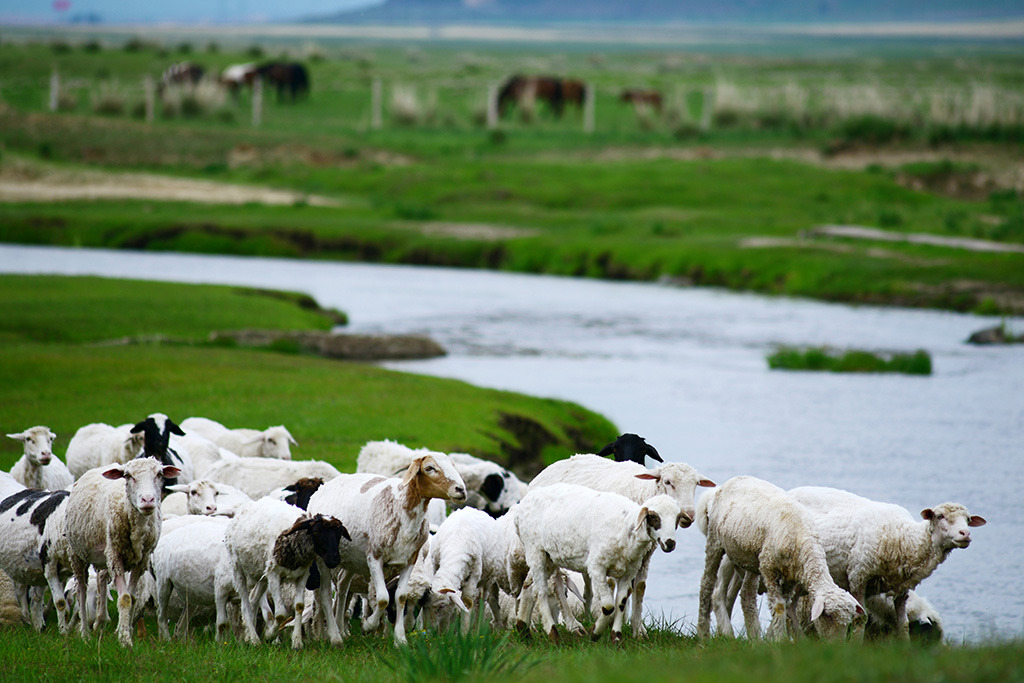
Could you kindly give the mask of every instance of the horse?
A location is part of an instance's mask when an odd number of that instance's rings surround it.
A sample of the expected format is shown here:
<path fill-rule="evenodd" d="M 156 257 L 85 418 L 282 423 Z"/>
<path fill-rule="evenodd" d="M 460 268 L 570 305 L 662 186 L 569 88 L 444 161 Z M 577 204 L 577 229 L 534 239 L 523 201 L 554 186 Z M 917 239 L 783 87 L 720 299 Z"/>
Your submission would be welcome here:
<path fill-rule="evenodd" d="M 632 103 L 635 107 L 648 106 L 659 113 L 662 109 L 663 103 L 663 98 L 660 91 L 652 89 L 626 89 L 620 94 L 619 101 L 626 103 Z"/>
<path fill-rule="evenodd" d="M 258 75 L 277 89 L 278 101 L 283 101 L 286 90 L 291 100 L 295 101 L 300 97 L 307 97 L 309 93 L 310 83 L 308 72 L 305 66 L 299 63 L 289 62 L 268 62 L 256 68 Z"/>
<path fill-rule="evenodd" d="M 546 102 L 556 117 L 561 119 L 566 103 L 573 104 L 582 107 L 585 96 L 585 84 L 579 81 L 549 76 L 525 76 L 517 74 L 509 78 L 499 90 L 497 99 L 498 113 L 502 118 L 513 104 L 521 105 L 525 102 L 538 99 Z"/>
<path fill-rule="evenodd" d="M 162 74 L 158 87 L 158 92 L 162 94 L 165 88 L 172 85 L 183 85 L 194 86 L 199 83 L 205 73 L 205 69 L 201 65 L 186 61 L 171 65 Z"/>
<path fill-rule="evenodd" d="M 244 86 L 252 87 L 253 83 L 258 76 L 257 66 L 255 63 L 234 64 L 224 69 L 220 77 L 220 83 L 237 98 L 240 90 Z"/>

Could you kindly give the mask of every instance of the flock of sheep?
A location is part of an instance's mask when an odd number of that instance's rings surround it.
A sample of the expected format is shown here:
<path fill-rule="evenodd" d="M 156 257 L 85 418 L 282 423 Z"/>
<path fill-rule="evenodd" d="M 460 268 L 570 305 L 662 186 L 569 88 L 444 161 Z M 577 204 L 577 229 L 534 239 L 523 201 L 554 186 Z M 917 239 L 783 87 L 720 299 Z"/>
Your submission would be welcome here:
<path fill-rule="evenodd" d="M 79 429 L 68 445 L 65 464 L 51 451 L 55 433 L 42 426 L 7 435 L 24 443 L 24 454 L 8 474 L 0 472 L 0 568 L 11 578 L 24 619 L 39 630 L 49 609 L 63 634 L 77 625 L 84 638 L 108 622 L 109 582 L 117 594 L 117 634 L 122 645 L 132 645 L 132 625 L 154 604 L 160 636 L 187 635 L 191 619 L 213 620 L 219 639 L 230 633 L 252 644 L 278 639 L 289 628 L 292 648 L 301 648 L 305 637 L 343 643 L 356 616 L 367 633 L 392 623 L 395 644 L 404 645 L 409 624 L 438 627 L 487 619 L 493 627 L 539 628 L 556 639 L 558 623 L 571 633 L 586 634 L 582 621 L 593 620 L 592 638 L 610 628 L 613 641 L 621 639 L 627 620 L 635 637 L 644 636 L 643 601 L 651 555 L 674 550 L 676 530 L 695 523 L 707 539 L 696 634 L 707 639 L 714 611 L 718 633 L 732 636 L 731 609 L 739 595 L 748 638 L 761 637 L 757 595 L 764 592 L 771 620 L 766 637 L 783 638 L 814 632 L 823 637 L 863 638 L 868 627 L 906 638 L 919 629 L 928 639 L 942 638 L 941 619 L 913 590 L 955 549 L 971 543 L 970 529 L 986 523 L 961 505 L 946 503 L 922 511 L 918 522 L 904 509 L 835 489 L 805 487 L 787 491 L 747 475 L 717 485 L 684 463 L 664 463 L 649 470 L 644 459 L 662 460 L 657 451 L 636 434 L 624 434 L 596 454 L 578 454 L 549 466 L 527 484 L 496 463 L 466 454 L 415 449 L 387 440 L 366 443 L 358 456 L 357 473 L 343 474 L 326 462 L 291 460 L 292 435 L 282 426 L 262 430 L 229 429 L 207 418 L 190 418 L 179 424 L 156 412 L 135 425 L 92 424 Z M 694 503 L 697 487 L 709 489 Z"/>

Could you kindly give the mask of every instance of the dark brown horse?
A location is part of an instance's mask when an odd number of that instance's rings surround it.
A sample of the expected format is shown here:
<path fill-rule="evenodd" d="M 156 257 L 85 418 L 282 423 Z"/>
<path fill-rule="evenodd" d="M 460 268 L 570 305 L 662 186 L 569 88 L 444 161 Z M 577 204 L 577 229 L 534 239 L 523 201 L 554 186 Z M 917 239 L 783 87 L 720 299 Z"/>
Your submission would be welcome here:
<path fill-rule="evenodd" d="M 308 71 L 302 64 L 289 62 L 270 62 L 261 65 L 256 69 L 257 73 L 267 84 L 276 88 L 278 95 L 278 102 L 283 101 L 286 92 L 293 103 L 299 98 L 308 96 L 310 87 Z"/>
<path fill-rule="evenodd" d="M 187 61 L 178 63 L 172 65 L 165 70 L 158 85 L 158 92 L 162 93 L 166 87 L 173 85 L 186 85 L 193 86 L 199 83 L 205 72 L 203 66 L 190 62 Z"/>
<path fill-rule="evenodd" d="M 504 116 L 513 105 L 520 105 L 532 99 L 545 101 L 556 117 L 561 118 L 567 103 L 582 107 L 584 102 L 586 89 L 585 84 L 580 81 L 549 76 L 525 76 L 517 74 L 509 78 L 501 87 L 498 94 L 497 103 L 499 116 Z"/>

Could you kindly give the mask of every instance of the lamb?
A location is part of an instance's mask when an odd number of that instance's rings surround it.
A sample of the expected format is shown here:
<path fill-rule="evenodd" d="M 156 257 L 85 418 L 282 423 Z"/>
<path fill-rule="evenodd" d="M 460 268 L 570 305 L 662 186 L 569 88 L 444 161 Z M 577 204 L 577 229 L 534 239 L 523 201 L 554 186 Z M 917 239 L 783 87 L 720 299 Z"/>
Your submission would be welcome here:
<path fill-rule="evenodd" d="M 272 491 L 292 484 L 302 478 L 320 478 L 328 482 L 341 474 L 335 467 L 326 462 L 314 460 L 300 461 L 285 461 L 274 459 L 247 457 L 226 458 L 209 468 L 205 477 L 216 482 L 234 486 L 254 500 L 264 497 Z"/>
<path fill-rule="evenodd" d="M 44 426 L 35 426 L 16 434 L 6 434 L 10 438 L 23 442 L 24 454 L 11 469 L 11 475 L 19 482 L 29 488 L 52 490 L 65 489 L 73 483 L 74 477 L 64 463 L 52 453 L 52 446 L 56 434 Z"/>
<path fill-rule="evenodd" d="M 552 484 L 538 489 L 531 489 L 517 507 L 514 520 L 538 597 L 543 627 L 553 639 L 557 637 L 548 600 L 549 578 L 557 566 L 580 572 L 599 598 L 602 613 L 595 624 L 593 635 L 595 639 L 611 624 L 613 642 L 621 640 L 623 618 L 631 584 L 644 561 L 658 544 L 666 553 L 675 549 L 675 529 L 684 516 L 675 500 L 664 494 L 655 495 L 642 506 L 617 493 L 599 491 L 572 484 Z M 533 605 L 529 597 L 519 605 L 519 628 L 524 628 Z"/>
<path fill-rule="evenodd" d="M 795 499 L 809 510 L 823 543 L 833 579 L 861 602 L 875 593 L 889 593 L 894 599 L 897 638 L 909 639 L 909 628 L 906 607 L 908 592 L 933 573 L 955 548 L 965 548 L 972 542 L 969 528 L 985 525 L 987 520 L 977 515 L 971 515 L 963 505 L 948 502 L 920 511 L 921 521 L 915 522 L 909 512 L 900 506 L 873 501 L 842 490 L 823 487 L 800 487 L 789 492 Z M 862 624 L 855 635 L 862 639 L 865 630 Z"/>
<path fill-rule="evenodd" d="M 944 634 L 943 624 L 939 614 L 927 599 L 910 589 L 907 596 L 906 607 L 910 638 L 923 644 L 931 645 L 942 641 Z M 888 594 L 880 594 L 867 597 L 865 606 L 868 611 L 868 621 L 865 634 L 874 639 L 885 637 L 897 632 L 898 623 L 894 600 Z"/>
<path fill-rule="evenodd" d="M 696 487 L 714 487 L 716 483 L 704 477 L 692 467 L 684 463 L 669 463 L 650 470 L 635 462 L 614 462 L 594 454 L 577 454 L 568 459 L 556 462 L 541 471 L 531 482 L 528 490 L 532 491 L 556 483 L 567 483 L 585 486 L 595 490 L 619 493 L 638 504 L 660 494 L 668 495 L 676 501 L 686 519 L 679 522 L 682 528 L 690 527 L 694 514 L 694 499 Z M 642 619 L 642 611 L 650 560 L 648 555 L 636 576 L 630 622 L 634 633 L 639 637 L 646 636 L 646 628 Z M 591 596 L 588 590 L 584 595 L 588 606 Z"/>
<path fill-rule="evenodd" d="M 76 480 L 87 471 L 94 468 L 113 463 L 123 464 L 135 457 L 143 450 L 144 436 L 140 433 L 131 433 L 132 425 L 124 425 L 116 427 L 103 423 L 94 423 L 79 428 L 69 442 L 65 457 L 68 468 Z"/>
<path fill-rule="evenodd" d="M 47 491 L 30 488 L 23 489 L 0 501 L 0 569 L 12 579 L 23 615 L 37 631 L 44 627 L 43 605 L 45 587 L 47 583 L 43 561 L 40 556 L 40 551 L 44 530 L 55 511 L 65 503 L 70 493 L 65 490 Z M 64 596 L 62 591 L 54 594 L 55 599 Z"/>
<path fill-rule="evenodd" d="M 241 601 L 242 615 L 247 641 L 255 645 L 260 641 L 255 628 L 255 617 L 251 592 L 255 589 L 258 598 L 268 591 L 273 602 L 278 629 L 282 628 L 290 616 L 286 613 L 286 594 L 292 594 L 292 648 L 302 648 L 302 616 L 306 583 L 312 563 L 322 561 L 329 570 L 337 567 L 340 561 L 339 549 L 340 539 L 352 540 L 348 530 L 338 519 L 322 514 L 308 514 L 282 501 L 267 498 L 242 506 L 226 529 L 224 540 L 233 574 L 235 587 Z M 218 603 L 218 616 L 224 611 Z"/>
<path fill-rule="evenodd" d="M 461 501 L 467 497 L 465 485 L 448 456 L 439 452 L 423 452 L 414 459 L 401 479 L 367 474 L 342 475 L 324 484 L 310 499 L 309 511 L 344 519 L 354 540 L 342 548 L 338 598 L 345 606 L 349 584 L 356 577 L 368 578 L 370 598 L 374 611 L 363 622 L 363 631 L 373 631 L 379 626 L 390 602 L 387 587 L 387 578 L 397 574 L 399 578 L 395 596 L 397 613 L 394 631 L 395 644 L 406 644 L 405 617 L 409 577 L 418 554 L 429 534 L 426 513 L 429 500 L 433 498 Z M 329 582 L 323 580 L 317 595 L 317 604 L 327 619 L 328 635 L 332 642 L 341 642 L 342 638 L 331 603 Z M 322 566 L 321 575 L 328 576 Z"/>
<path fill-rule="evenodd" d="M 525 486 L 515 475 L 496 463 L 465 453 L 450 453 L 449 457 L 466 485 L 467 497 L 465 504 L 484 510 L 494 517 L 501 516 L 522 497 Z M 357 459 L 357 472 L 381 475 L 390 477 L 402 474 L 414 458 L 430 451 L 426 449 L 412 449 L 393 440 L 370 441 L 361 449 Z"/>
<path fill-rule="evenodd" d="M 187 636 L 189 620 L 195 612 L 204 607 L 211 608 L 215 607 L 215 569 L 223 553 L 227 552 L 224 543 L 225 532 L 231 520 L 223 517 L 205 517 L 199 521 L 163 534 L 154 549 L 152 563 L 156 584 L 157 618 L 160 636 L 169 640 L 168 616 L 173 591 L 177 590 L 183 609 L 180 621 L 175 631 L 177 637 Z"/>
<path fill-rule="evenodd" d="M 148 570 L 152 551 L 161 535 L 160 490 L 165 480 L 178 477 L 181 471 L 174 466 L 163 465 L 152 458 L 136 458 L 123 465 L 111 465 L 91 470 L 82 475 L 72 488 L 66 505 L 65 522 L 72 569 L 78 584 L 78 604 L 85 605 L 89 565 L 110 572 L 118 595 L 118 638 L 122 646 L 132 646 L 131 609 L 142 574 Z M 81 636 L 88 637 L 87 624 L 84 618 L 81 625 Z M 126 584 L 125 574 L 130 572 L 130 578 Z"/>
<path fill-rule="evenodd" d="M 182 422 L 182 427 L 186 430 L 200 435 L 220 446 L 243 457 L 256 457 L 291 460 L 290 444 L 298 445 L 285 426 L 273 426 L 261 431 L 252 429 L 229 429 L 216 421 L 200 417 L 190 417 Z"/>
<path fill-rule="evenodd" d="M 829 572 L 824 549 L 817 537 L 813 517 L 792 496 L 773 484 L 750 476 L 734 477 L 698 501 L 696 521 L 700 530 L 707 537 L 705 567 L 701 582 L 697 631 L 701 640 L 709 637 L 712 596 L 722 559 L 726 556 L 737 568 L 746 572 L 740 593 L 748 638 L 759 638 L 760 630 L 756 604 L 758 579 L 763 580 L 772 612 L 772 619 L 766 635 L 769 639 L 782 638 L 785 628 L 785 615 L 789 615 L 791 623 L 797 626 L 796 599 L 806 593 L 811 601 L 811 621 L 821 636 L 832 638 L 844 635 L 852 621 L 865 614 L 862 606 L 855 598 L 835 584 Z M 724 624 L 719 624 L 719 630 L 725 632 Z"/>
<path fill-rule="evenodd" d="M 642 437 L 631 433 L 621 434 L 614 442 L 608 444 L 596 454 L 602 457 L 614 455 L 614 461 L 618 462 L 631 461 L 641 465 L 645 465 L 645 458 L 649 457 L 658 462 L 665 462 L 655 448 L 647 443 Z"/>
<path fill-rule="evenodd" d="M 472 610 L 476 604 L 486 599 L 495 623 L 499 621 L 501 613 L 498 601 L 499 579 L 506 571 L 502 532 L 499 522 L 484 512 L 473 508 L 464 508 L 454 512 L 445 520 L 432 540 L 427 561 L 432 579 L 430 586 L 432 595 L 448 597 L 454 605 L 464 611 Z M 468 633 L 470 618 L 464 618 L 463 631 Z"/>
<path fill-rule="evenodd" d="M 165 520 L 171 517 L 183 515 L 218 515 L 229 517 L 233 515 L 236 508 L 243 503 L 252 499 L 236 488 L 226 484 L 214 482 L 207 479 L 201 479 L 185 484 L 179 484 L 167 487 L 172 493 L 164 498 L 162 505 L 162 512 Z"/>

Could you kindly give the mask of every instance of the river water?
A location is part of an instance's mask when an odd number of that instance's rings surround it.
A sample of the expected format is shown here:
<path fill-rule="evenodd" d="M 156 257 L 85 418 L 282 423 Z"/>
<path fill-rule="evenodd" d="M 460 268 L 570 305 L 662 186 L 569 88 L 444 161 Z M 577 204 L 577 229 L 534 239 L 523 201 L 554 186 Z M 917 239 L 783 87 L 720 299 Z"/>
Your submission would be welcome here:
<path fill-rule="evenodd" d="M 941 312 L 838 305 L 710 290 L 451 269 L 0 245 L 0 272 L 83 274 L 173 281 L 233 284 L 303 291 L 350 314 L 349 332 L 424 333 L 446 346 L 450 355 L 436 360 L 387 363 L 393 369 L 461 379 L 480 385 L 575 401 L 610 418 L 622 431 L 642 434 L 668 460 L 686 461 L 718 483 L 740 474 L 752 474 L 787 488 L 803 485 L 837 486 L 871 498 L 898 503 L 914 513 L 950 499 L 987 518 L 988 525 L 974 530 L 972 546 L 955 552 L 918 589 L 942 614 L 948 638 L 954 642 L 1020 637 L 1024 631 L 1022 486 L 1024 482 L 1024 347 L 976 347 L 963 342 L 972 331 L 998 323 L 999 319 Z M 911 352 L 922 347 L 932 354 L 934 373 L 929 377 L 769 371 L 765 357 L 778 343 Z M 655 554 L 645 608 L 652 614 L 690 627 L 696 622 L 698 589 L 703 563 L 703 536 L 693 527 L 679 533 L 676 551 Z M 1024 330 L 1024 318 L 1007 320 L 1013 329 Z"/>

